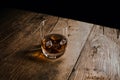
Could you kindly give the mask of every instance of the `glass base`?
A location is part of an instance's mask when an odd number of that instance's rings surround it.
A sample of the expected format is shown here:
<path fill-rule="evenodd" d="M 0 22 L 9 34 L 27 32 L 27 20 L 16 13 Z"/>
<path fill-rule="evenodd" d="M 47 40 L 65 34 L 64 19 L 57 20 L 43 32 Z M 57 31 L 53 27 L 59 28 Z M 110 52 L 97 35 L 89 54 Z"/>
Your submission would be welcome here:
<path fill-rule="evenodd" d="M 53 53 L 50 53 L 46 51 L 42 46 L 41 49 L 42 47 L 42 51 L 44 55 L 44 56 L 50 59 L 56 59 L 63 55 L 65 51 L 59 52 L 61 53 L 55 53 L 57 54 Z"/>

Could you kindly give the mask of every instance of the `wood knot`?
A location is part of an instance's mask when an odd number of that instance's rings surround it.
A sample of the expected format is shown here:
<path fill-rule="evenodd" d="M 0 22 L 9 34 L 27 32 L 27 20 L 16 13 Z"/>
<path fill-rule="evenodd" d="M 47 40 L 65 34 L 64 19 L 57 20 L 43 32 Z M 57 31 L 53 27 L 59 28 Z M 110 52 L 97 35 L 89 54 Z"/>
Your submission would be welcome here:
<path fill-rule="evenodd" d="M 68 37 L 72 36 L 70 35 L 72 34 L 68 34 Z"/>
<path fill-rule="evenodd" d="M 94 57 L 95 55 L 96 53 L 97 55 L 98 49 L 100 46 L 93 46 L 92 49 L 91 57 Z"/>

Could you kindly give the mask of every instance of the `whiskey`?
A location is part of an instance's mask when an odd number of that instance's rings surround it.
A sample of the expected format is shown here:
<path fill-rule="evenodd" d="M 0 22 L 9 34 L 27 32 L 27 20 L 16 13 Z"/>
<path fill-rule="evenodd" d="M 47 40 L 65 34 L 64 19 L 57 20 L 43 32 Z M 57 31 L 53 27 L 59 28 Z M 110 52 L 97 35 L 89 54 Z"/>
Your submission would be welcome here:
<path fill-rule="evenodd" d="M 50 34 L 46 36 L 42 39 L 41 44 L 41 46 L 43 53 L 46 57 L 54 59 L 59 57 L 63 55 L 65 51 L 67 45 L 67 41 L 66 37 L 60 34 Z"/>

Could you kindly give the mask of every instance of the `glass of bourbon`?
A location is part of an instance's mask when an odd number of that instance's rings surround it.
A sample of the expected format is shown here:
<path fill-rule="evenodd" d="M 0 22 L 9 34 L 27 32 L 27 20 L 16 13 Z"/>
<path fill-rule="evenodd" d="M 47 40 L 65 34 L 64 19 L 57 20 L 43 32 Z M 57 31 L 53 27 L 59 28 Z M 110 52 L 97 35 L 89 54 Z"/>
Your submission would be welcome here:
<path fill-rule="evenodd" d="M 53 30 L 50 32 L 44 33 L 41 34 L 43 34 L 42 37 L 41 42 L 41 46 L 42 52 L 44 56 L 50 59 L 55 59 L 61 57 L 65 52 L 67 46 L 68 40 L 66 35 L 67 33 L 67 26 L 65 25 L 63 26 L 55 26 Z M 41 28 L 42 32 L 43 32 L 45 31 L 43 27 L 42 30 Z M 61 24 L 63 24 L 62 21 Z"/>

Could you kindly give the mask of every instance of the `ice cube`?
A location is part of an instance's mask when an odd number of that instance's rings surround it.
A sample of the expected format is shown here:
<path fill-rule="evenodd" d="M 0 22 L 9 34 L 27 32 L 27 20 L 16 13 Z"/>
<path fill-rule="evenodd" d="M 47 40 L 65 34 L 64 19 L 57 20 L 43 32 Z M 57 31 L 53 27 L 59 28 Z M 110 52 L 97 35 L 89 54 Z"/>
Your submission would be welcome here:
<path fill-rule="evenodd" d="M 51 40 L 50 40 L 46 42 L 46 46 L 47 48 L 51 48 L 52 46 L 53 45 Z"/>

